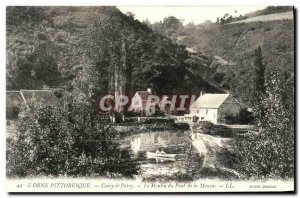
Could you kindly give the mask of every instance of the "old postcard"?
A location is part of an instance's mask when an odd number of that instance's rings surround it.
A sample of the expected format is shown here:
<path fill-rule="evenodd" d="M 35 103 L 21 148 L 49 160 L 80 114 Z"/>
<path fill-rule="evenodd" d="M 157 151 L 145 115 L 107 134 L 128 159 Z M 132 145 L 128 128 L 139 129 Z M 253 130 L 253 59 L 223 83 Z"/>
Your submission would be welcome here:
<path fill-rule="evenodd" d="M 294 192 L 295 157 L 294 116 L 295 59 L 294 54 L 294 8 L 290 6 L 208 6 L 204 7 L 174 6 L 129 7 L 119 6 L 7 6 L 6 11 L 6 182 L 8 192 L 146 192 L 184 193 L 201 192 Z"/>

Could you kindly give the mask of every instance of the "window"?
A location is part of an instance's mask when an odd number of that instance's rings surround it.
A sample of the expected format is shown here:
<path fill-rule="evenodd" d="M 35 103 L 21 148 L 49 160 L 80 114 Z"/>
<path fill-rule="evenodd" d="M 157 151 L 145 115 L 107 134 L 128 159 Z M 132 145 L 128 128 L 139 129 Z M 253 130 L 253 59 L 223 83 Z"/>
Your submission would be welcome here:
<path fill-rule="evenodd" d="M 206 114 L 208 114 L 208 110 L 206 110 Z"/>

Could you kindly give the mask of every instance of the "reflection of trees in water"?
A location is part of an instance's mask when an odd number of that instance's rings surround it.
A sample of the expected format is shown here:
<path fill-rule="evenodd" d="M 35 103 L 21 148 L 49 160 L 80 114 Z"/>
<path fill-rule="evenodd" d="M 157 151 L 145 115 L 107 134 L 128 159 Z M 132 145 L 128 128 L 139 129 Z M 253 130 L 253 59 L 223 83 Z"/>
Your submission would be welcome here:
<path fill-rule="evenodd" d="M 165 131 L 163 132 L 150 132 L 137 134 L 130 137 L 127 137 L 129 141 L 127 144 L 130 143 L 130 147 L 133 152 L 134 157 L 140 158 L 141 162 L 145 157 L 145 152 L 147 151 L 154 152 L 158 149 L 163 148 L 166 153 L 171 154 L 179 154 L 176 159 L 176 161 L 161 161 L 157 164 L 172 164 L 178 168 L 185 171 L 187 174 L 192 175 L 198 171 L 201 170 L 203 162 L 203 158 L 199 156 L 198 152 L 192 145 L 187 135 L 182 132 L 169 132 Z M 155 159 L 153 162 L 148 160 L 148 162 L 152 163 L 156 163 Z"/>
<path fill-rule="evenodd" d="M 183 145 L 180 145 L 186 137 L 185 136 L 181 131 L 181 133 L 167 132 L 150 132 L 146 133 L 143 133 L 129 137 L 130 141 L 130 146 L 132 150 L 136 153 L 140 151 L 154 151 L 159 148 L 169 148 L 171 149 L 167 149 L 170 153 L 174 150 L 179 150 L 175 147 L 181 146 L 180 147 Z"/>
<path fill-rule="evenodd" d="M 185 169 L 187 174 L 191 176 L 195 176 L 201 170 L 203 163 L 204 157 L 199 155 L 199 154 L 193 146 L 192 144 L 191 144 L 187 146 L 185 152 Z"/>
<path fill-rule="evenodd" d="M 164 132 L 152 132 L 142 133 L 131 135 L 126 137 L 127 140 L 123 142 L 129 144 L 132 151 L 132 157 L 138 160 L 141 165 L 143 172 L 141 175 L 148 177 L 150 175 L 154 177 L 155 175 L 159 175 L 158 178 L 162 176 L 170 177 L 180 179 L 194 179 L 198 178 L 197 175 L 199 175 L 201 170 L 204 158 L 200 157 L 198 151 L 193 146 L 187 134 L 182 131 L 178 132 L 162 131 Z M 179 154 L 173 159 L 164 159 L 160 158 L 148 159 L 145 155 L 146 151 L 155 152 L 159 148 L 163 148 L 165 152 L 169 154 Z"/>
<path fill-rule="evenodd" d="M 132 152 L 133 151 L 136 155 L 138 152 L 141 148 L 141 138 L 140 136 L 136 136 L 132 138 L 130 142 Z"/>

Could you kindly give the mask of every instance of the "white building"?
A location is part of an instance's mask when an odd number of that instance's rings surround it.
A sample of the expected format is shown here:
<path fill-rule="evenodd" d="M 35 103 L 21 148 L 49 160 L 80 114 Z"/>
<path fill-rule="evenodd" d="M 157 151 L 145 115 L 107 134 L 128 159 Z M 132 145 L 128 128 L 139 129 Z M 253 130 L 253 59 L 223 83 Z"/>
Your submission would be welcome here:
<path fill-rule="evenodd" d="M 222 120 L 228 116 L 237 116 L 242 108 L 245 106 L 239 102 L 234 98 L 228 94 L 203 94 L 205 95 L 200 95 L 200 96 L 190 107 L 190 114 L 199 117 L 199 121 L 208 121 L 215 124 L 218 123 L 222 122 Z"/>

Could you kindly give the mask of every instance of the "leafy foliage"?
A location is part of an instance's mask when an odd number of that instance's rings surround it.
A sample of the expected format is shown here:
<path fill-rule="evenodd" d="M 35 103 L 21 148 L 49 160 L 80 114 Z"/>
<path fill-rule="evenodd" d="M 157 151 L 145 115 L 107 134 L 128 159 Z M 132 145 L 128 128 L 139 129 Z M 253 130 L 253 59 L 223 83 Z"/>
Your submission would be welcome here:
<path fill-rule="evenodd" d="M 85 45 L 83 48 L 83 52 L 90 61 L 91 65 L 90 70 L 83 69 L 83 75 L 75 80 L 75 87 L 79 87 L 83 92 L 89 92 L 88 94 L 96 96 L 106 93 L 125 93 L 132 96 L 136 90 L 142 90 L 151 87 L 159 94 L 164 93 L 184 92 L 191 93 L 197 90 L 201 89 L 213 92 L 219 92 L 221 91 L 205 81 L 202 77 L 194 74 L 191 69 L 195 63 L 190 62 L 190 57 L 184 46 L 174 43 L 169 39 L 153 32 L 150 28 L 129 16 L 118 13 L 110 16 L 107 21 L 97 22 L 90 26 L 89 30 L 84 40 Z M 83 87 L 77 86 L 78 83 L 82 83 Z M 106 90 L 100 94 L 99 90 Z"/>
<path fill-rule="evenodd" d="M 60 107 L 37 107 L 31 106 L 30 110 L 26 110 L 22 112 L 20 123 L 16 131 L 15 139 L 8 141 L 7 156 L 7 175 L 11 177 L 41 176 L 102 176 L 106 174 L 117 174 L 130 177 L 137 173 L 138 169 L 137 163 L 131 160 L 128 150 L 120 149 L 118 143 L 116 143 L 116 133 L 111 129 L 109 125 L 99 118 L 94 111 L 89 103 L 83 102 L 78 103 L 69 97 L 65 97 L 64 104 Z"/>
<path fill-rule="evenodd" d="M 265 114 L 264 109 L 264 105 L 263 107 L 262 101 L 265 96 L 266 92 L 265 77 L 265 65 L 263 64 L 263 60 L 261 52 L 261 48 L 259 45 L 258 49 L 255 50 L 255 55 L 256 57 L 254 61 L 254 68 L 255 72 L 254 85 L 255 85 L 254 94 L 255 111 L 253 111 L 257 114 L 255 115 L 257 119 L 258 125 L 262 125 L 260 121 L 264 119 Z"/>
<path fill-rule="evenodd" d="M 294 174 L 294 124 L 293 103 L 293 99 L 286 97 L 285 93 L 287 89 L 287 87 L 282 74 L 275 68 L 271 73 L 270 77 L 267 81 L 266 91 L 266 95 L 263 100 L 261 105 L 264 109 L 265 115 L 260 121 L 262 123 L 258 134 L 250 136 L 245 139 L 238 139 L 236 149 L 240 156 L 242 162 L 241 169 L 242 172 L 251 177 L 291 178 Z"/>
<path fill-rule="evenodd" d="M 252 112 L 249 112 L 247 108 L 242 108 L 239 113 L 238 117 L 239 119 L 239 123 L 244 124 L 254 124 L 254 117 Z"/>
<path fill-rule="evenodd" d="M 151 87 L 158 93 L 188 92 L 186 93 L 199 92 L 199 88 L 208 92 L 223 92 L 219 89 L 207 82 L 205 78 L 192 70 L 193 66 L 204 64 L 205 60 L 201 59 L 196 63 L 190 62 L 191 58 L 183 45 L 177 44 L 170 39 L 154 32 L 146 25 L 136 20 L 130 15 L 126 16 L 114 7 L 7 7 L 7 36 L 7 89 L 39 89 L 44 85 L 52 87 L 66 86 L 82 95 L 85 95 L 94 99 L 108 93 L 121 92 L 132 96 L 136 90 L 144 89 Z M 164 21 L 165 26 L 174 30 L 179 30 L 183 23 L 175 18 L 169 18 Z M 41 78 L 44 73 L 40 70 L 47 71 L 47 78 Z"/>
<path fill-rule="evenodd" d="M 264 58 L 263 63 L 268 62 L 265 69 L 268 76 L 268 71 L 275 67 L 281 68 L 282 73 L 286 73 L 289 76 L 293 76 L 294 70 L 294 22 L 291 20 L 282 20 L 280 21 L 256 22 L 249 23 L 231 24 L 220 25 L 220 23 L 204 22 L 197 25 L 192 23 L 186 25 L 169 35 L 168 36 L 169 29 L 156 23 L 150 25 L 153 30 L 169 37 L 179 43 L 194 49 L 198 52 L 196 56 L 200 55 L 213 58 L 212 59 L 219 64 L 210 64 L 206 67 L 196 66 L 202 69 L 193 70 L 201 75 L 206 71 L 208 74 L 206 80 L 215 80 L 224 89 L 229 90 L 232 95 L 244 103 L 252 106 L 254 103 L 254 97 L 255 88 L 254 81 L 255 73 L 254 69 L 255 65 L 255 61 L 253 57 L 259 45 L 264 51 Z M 253 13 L 255 15 L 268 14 L 291 10 L 291 7 L 269 7 L 264 10 Z M 220 62 L 220 56 L 224 60 Z M 203 70 L 208 67 L 211 69 Z"/>
<path fill-rule="evenodd" d="M 7 7 L 7 22 L 6 20 L 7 25 L 17 25 L 25 23 L 29 23 L 40 22 L 45 19 L 45 16 L 43 12 L 41 12 L 41 8 L 32 6 L 17 6 L 15 7 Z"/>
<path fill-rule="evenodd" d="M 61 75 L 56 64 L 54 59 L 52 55 L 50 55 L 48 51 L 48 47 L 46 43 L 44 43 L 39 46 L 38 45 L 36 50 L 24 59 L 21 58 L 17 60 L 15 67 L 11 72 L 7 79 L 8 79 L 10 88 L 13 89 L 27 88 L 28 89 L 41 89 L 43 85 L 51 86 L 55 86 L 59 84 L 61 80 Z"/>

